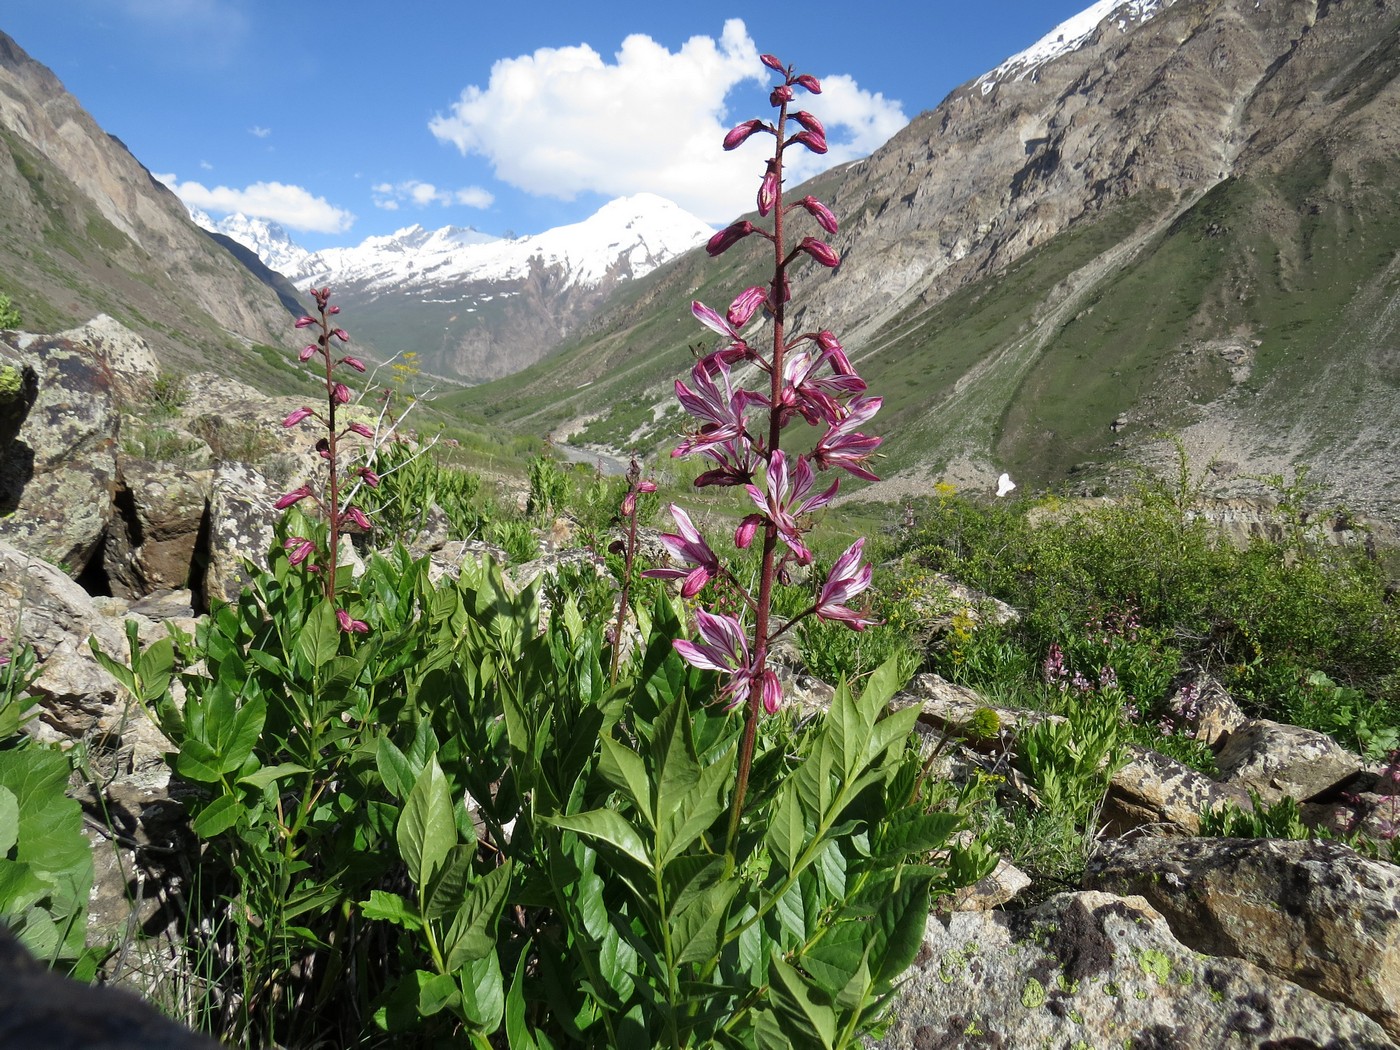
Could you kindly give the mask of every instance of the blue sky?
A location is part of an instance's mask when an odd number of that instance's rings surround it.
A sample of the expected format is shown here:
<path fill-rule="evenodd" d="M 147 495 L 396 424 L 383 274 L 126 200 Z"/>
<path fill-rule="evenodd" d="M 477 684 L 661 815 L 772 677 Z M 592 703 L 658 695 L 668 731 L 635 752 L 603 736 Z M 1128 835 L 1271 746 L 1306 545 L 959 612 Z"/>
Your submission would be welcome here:
<path fill-rule="evenodd" d="M 827 124 L 833 148 L 826 162 L 862 155 L 959 84 L 990 69 L 1086 6 L 1090 0 L 1026 0 L 809 2 L 799 5 L 509 2 L 501 4 L 416 0 L 289 3 L 284 0 L 5 0 L 0 28 L 54 72 L 106 130 L 120 138 L 147 167 L 215 216 L 237 208 L 279 221 L 309 249 L 355 242 L 411 224 L 473 226 L 491 234 L 524 234 L 582 219 L 612 197 L 645 190 L 667 196 L 714 224 L 748 207 L 760 173 L 756 153 L 722 154 L 718 141 L 730 124 L 767 113 L 767 72 L 753 56 L 767 51 L 822 79 L 827 90 L 804 104 Z"/>

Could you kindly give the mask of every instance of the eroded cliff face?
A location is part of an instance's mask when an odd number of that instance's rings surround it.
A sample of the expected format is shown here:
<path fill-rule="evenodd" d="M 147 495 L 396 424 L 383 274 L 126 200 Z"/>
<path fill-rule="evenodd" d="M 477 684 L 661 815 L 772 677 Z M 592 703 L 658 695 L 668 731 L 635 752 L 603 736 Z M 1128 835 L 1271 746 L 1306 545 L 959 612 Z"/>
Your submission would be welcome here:
<path fill-rule="evenodd" d="M 6 276 L 6 290 L 22 308 L 29 323 L 55 328 L 107 311 L 143 331 L 173 363 L 192 362 L 201 351 L 237 342 L 282 343 L 287 314 L 275 294 L 190 221 L 184 207 L 120 142 L 103 131 L 48 69 L 31 58 L 11 39 L 0 32 L 0 265 Z"/>

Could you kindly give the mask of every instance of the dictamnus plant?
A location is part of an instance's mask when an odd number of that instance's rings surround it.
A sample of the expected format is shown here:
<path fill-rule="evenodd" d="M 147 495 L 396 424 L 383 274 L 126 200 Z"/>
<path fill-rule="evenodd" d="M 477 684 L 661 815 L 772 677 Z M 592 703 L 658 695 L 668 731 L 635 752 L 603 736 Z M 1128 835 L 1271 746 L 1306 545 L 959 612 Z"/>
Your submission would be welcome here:
<path fill-rule="evenodd" d="M 339 353 L 340 346 L 349 342 L 347 331 L 331 322 L 341 308 L 331 303 L 329 287 L 311 289 L 317 308 L 317 316 L 303 315 L 295 322 L 298 330 L 312 329 L 316 341 L 306 344 L 299 353 L 301 363 L 310 363 L 320 371 L 326 395 L 324 412 L 305 406 L 296 409 L 281 422 L 284 428 L 296 427 L 311 418 L 326 431 L 316 444 L 316 452 L 326 463 L 323 482 L 315 488 L 309 482 L 281 496 L 273 505 L 280 511 L 309 500 L 321 511 L 328 532 L 324 547 L 318 551 L 316 539 L 297 535 L 285 540 L 291 563 L 322 575 L 326 600 L 335 606 L 340 537 L 348 525 L 367 531 L 371 527 L 367 514 L 346 499 L 348 486 L 357 481 L 372 487 L 379 484 L 378 476 L 368 465 L 350 466 L 341 443 L 350 434 L 372 440 L 375 432 L 366 424 L 356 421 L 342 424 L 337 411 L 351 402 L 353 395 L 349 387 L 338 379 L 336 369 L 343 367 L 362 373 L 367 369 L 364 362 L 354 356 Z M 354 618 L 346 610 L 336 606 L 336 618 L 341 631 L 366 633 L 369 625 Z"/>
<path fill-rule="evenodd" d="M 769 96 L 777 115 L 744 121 L 725 135 L 724 148 L 732 151 L 754 137 L 770 136 L 773 145 L 756 197 L 760 223 L 739 220 L 710 238 L 707 253 L 717 257 L 751 236 L 765 240 L 773 258 L 769 282 L 741 290 L 723 314 L 698 301 L 691 304 L 694 317 L 724 339 L 719 347 L 695 362 L 689 383 L 675 382 L 679 403 L 699 425 L 673 452 L 673 456 L 702 456 L 712 464 L 695 481 L 696 486 L 742 486 L 757 509 L 744 518 L 732 538 L 736 549 L 762 543 L 757 588 L 752 590 L 725 566 L 682 508 L 670 508 L 680 532 L 663 536 L 664 545 L 685 568 L 651 569 L 648 576 L 683 578 L 683 596 L 700 595 L 711 582 L 722 580 L 729 595 L 738 594 L 741 612 L 697 610 L 694 620 L 699 641 L 678 640 L 674 647 L 691 665 L 727 675 L 722 691 L 730 705 L 744 710 L 745 725 L 730 823 L 731 842 L 737 831 L 746 795 L 759 717 L 781 707 L 781 687 L 768 659 L 772 642 L 809 615 L 840 622 L 860 631 L 874 621 L 849 605 L 871 583 L 871 567 L 862 564 L 863 538 L 837 558 L 816 600 L 799 614 L 780 623 L 773 622 L 774 588 L 790 580 L 790 565 L 809 566 L 814 559 L 804 540 L 812 515 L 836 497 L 839 480 L 818 491 L 817 474 L 838 467 L 861 479 L 878 480 L 866 464 L 882 440 L 863 431 L 882 405 L 881 397 L 868 396 L 837 337 L 830 330 L 788 332 L 793 272 L 807 262 L 835 269 L 840 256 L 825 240 L 790 231 L 789 224 L 810 223 L 827 235 L 838 232 L 838 220 L 827 206 L 810 195 L 789 202 L 783 188 L 785 153 L 793 148 L 827 152 L 824 126 L 810 112 L 793 108 L 800 92 L 821 93 L 820 81 L 807 74 L 796 75 L 771 54 L 760 59 L 783 78 Z M 790 427 L 800 422 L 819 436 L 803 451 L 793 452 Z M 761 314 L 767 324 L 752 326 Z"/>

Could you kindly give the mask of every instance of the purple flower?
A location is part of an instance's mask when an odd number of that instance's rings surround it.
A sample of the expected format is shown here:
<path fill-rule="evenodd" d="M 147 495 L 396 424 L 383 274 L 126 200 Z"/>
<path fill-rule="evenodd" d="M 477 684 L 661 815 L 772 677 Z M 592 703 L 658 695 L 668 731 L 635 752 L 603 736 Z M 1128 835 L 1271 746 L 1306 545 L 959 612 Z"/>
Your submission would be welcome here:
<path fill-rule="evenodd" d="M 303 315 L 298 318 L 295 323 L 295 328 L 299 330 L 318 324 L 316 319 L 307 315 Z"/>
<path fill-rule="evenodd" d="M 299 353 L 299 361 L 303 363 L 307 361 L 319 350 L 319 346 L 315 344 L 307 344 Z"/>
<path fill-rule="evenodd" d="M 742 520 L 735 533 L 734 541 L 737 548 L 746 549 L 750 546 L 756 534 L 758 525 L 764 521 L 764 516 L 757 514 L 749 514 Z"/>
<path fill-rule="evenodd" d="M 846 417 L 839 423 L 831 427 L 813 451 L 813 459 L 823 469 L 838 466 L 865 480 L 878 481 L 878 477 L 862 465 L 881 443 L 882 438 L 861 434 L 854 429 L 873 417 L 883 403 L 883 398 L 857 396 L 848 403 Z"/>
<path fill-rule="evenodd" d="M 281 424 L 285 428 L 290 428 L 297 425 L 304 420 L 314 414 L 311 408 L 304 406 L 295 410 L 285 417 Z"/>
<path fill-rule="evenodd" d="M 796 142 L 804 145 L 811 151 L 817 154 L 827 154 L 829 146 L 824 134 L 804 130 L 793 135 L 789 140 L 789 144 Z"/>
<path fill-rule="evenodd" d="M 353 422 L 348 425 L 347 430 L 365 438 L 372 439 L 375 437 L 375 431 L 365 424 L 360 422 Z"/>
<path fill-rule="evenodd" d="M 363 621 L 354 619 L 343 609 L 337 609 L 336 616 L 341 631 L 348 633 L 368 633 L 370 627 Z"/>
<path fill-rule="evenodd" d="M 786 73 L 785 68 L 779 59 L 774 55 L 765 53 L 759 56 L 760 61 L 766 66 L 779 73 Z"/>
<path fill-rule="evenodd" d="M 741 338 L 730 321 L 720 315 L 714 310 L 697 300 L 692 302 L 691 310 L 694 317 L 707 327 L 719 334 L 737 340 Z"/>
<path fill-rule="evenodd" d="M 358 470 L 358 474 L 367 485 L 372 488 L 378 488 L 380 481 L 380 476 L 374 471 L 366 466 Z"/>
<path fill-rule="evenodd" d="M 721 691 L 729 696 L 727 707 L 732 708 L 742 705 L 747 699 L 755 677 L 764 678 L 766 670 L 757 672 L 750 665 L 750 655 L 744 631 L 736 619 L 727 615 L 716 615 L 698 609 L 695 615 L 699 642 L 680 639 L 673 641 L 673 648 L 689 664 L 703 670 L 712 670 L 729 674 L 729 680 Z M 773 687 L 763 680 L 760 686 L 765 689 L 765 701 Z M 776 700 L 780 701 L 780 689 Z"/>
<path fill-rule="evenodd" d="M 694 391 L 679 379 L 674 383 L 677 397 L 685 411 L 702 422 L 699 432 L 679 446 L 672 456 L 685 455 L 692 451 L 702 451 L 734 440 L 745 432 L 744 412 L 751 397 L 746 391 L 735 392 L 732 387 L 728 368 L 720 364 L 713 370 L 722 383 L 722 389 L 703 362 L 691 368 Z"/>
<path fill-rule="evenodd" d="M 865 539 L 861 538 L 843 553 L 833 566 L 818 598 L 816 613 L 821 619 L 841 621 L 854 630 L 860 631 L 877 622 L 849 608 L 847 603 L 869 587 L 872 579 L 872 568 L 868 565 L 860 565 Z"/>
<path fill-rule="evenodd" d="M 290 550 L 289 563 L 295 566 L 304 561 L 314 550 L 314 544 L 308 538 L 293 536 L 284 541 L 284 548 Z"/>
<path fill-rule="evenodd" d="M 344 356 L 339 360 L 343 363 L 361 373 L 366 372 L 366 365 L 360 359 L 350 356 Z"/>
<path fill-rule="evenodd" d="M 813 94 L 820 94 L 822 91 L 821 85 L 818 79 L 808 74 L 803 74 L 795 78 L 794 82 Z"/>
<path fill-rule="evenodd" d="M 786 455 L 780 449 L 774 451 L 768 465 L 766 478 L 767 492 L 763 492 L 753 485 L 746 486 L 746 490 L 755 504 L 777 528 L 780 537 L 793 553 L 800 564 L 810 564 L 812 555 L 802 542 L 800 524 L 797 519 L 827 505 L 837 492 L 840 482 L 835 482 L 825 491 L 816 495 L 809 495 L 814 482 L 814 474 L 806 457 L 798 456 L 794 468 L 789 472 Z"/>
<path fill-rule="evenodd" d="M 718 558 L 698 531 L 684 510 L 673 504 L 669 510 L 679 529 L 679 534 L 662 534 L 659 540 L 671 555 L 693 569 L 667 568 L 645 570 L 642 575 L 649 578 L 664 579 L 684 579 L 680 594 L 687 598 L 693 597 L 714 577 L 721 571 Z"/>
<path fill-rule="evenodd" d="M 337 382 L 333 387 L 333 396 L 338 403 L 347 404 L 352 400 L 352 394 L 350 390 L 345 384 Z"/>
<path fill-rule="evenodd" d="M 278 499 L 274 504 L 274 508 L 278 510 L 282 510 L 290 507 L 301 500 L 313 495 L 309 486 L 304 485 L 287 493 Z"/>
<path fill-rule="evenodd" d="M 821 122 L 812 114 L 806 111 L 799 110 L 791 113 L 792 118 L 805 130 L 825 137 L 825 129 Z"/>
<path fill-rule="evenodd" d="M 767 288 L 763 286 L 752 286 L 739 294 L 730 305 L 726 318 L 729 324 L 735 329 L 744 327 L 767 299 Z"/>
<path fill-rule="evenodd" d="M 757 197 L 757 208 L 760 216 L 766 217 L 771 213 L 779 197 L 780 189 L 780 179 L 776 164 L 770 160 L 768 168 L 761 182 Z"/>
<path fill-rule="evenodd" d="M 336 338 L 342 342 L 349 342 L 350 337 L 347 331 L 342 328 L 337 328 L 332 333 Z"/>

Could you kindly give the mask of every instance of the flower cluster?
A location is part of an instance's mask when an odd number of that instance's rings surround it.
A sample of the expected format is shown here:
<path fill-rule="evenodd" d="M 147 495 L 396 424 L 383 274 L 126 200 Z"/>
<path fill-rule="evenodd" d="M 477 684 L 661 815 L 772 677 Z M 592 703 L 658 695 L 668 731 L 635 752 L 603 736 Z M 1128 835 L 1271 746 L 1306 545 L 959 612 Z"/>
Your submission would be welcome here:
<path fill-rule="evenodd" d="M 303 315 L 294 323 L 297 330 L 316 329 L 315 342 L 307 343 L 298 354 L 301 363 L 313 362 L 322 371 L 327 405 L 323 413 L 305 405 L 288 414 L 281 422 L 283 428 L 297 427 L 310 418 L 325 429 L 325 435 L 316 442 L 316 454 L 327 463 L 325 481 L 319 493 L 308 483 L 286 493 L 274 502 L 274 509 L 285 510 L 306 500 L 318 509 L 329 527 L 324 566 L 312 559 L 318 554 L 315 540 L 302 536 L 290 536 L 283 542 L 291 563 L 323 575 L 327 600 L 335 602 L 337 557 L 341 534 L 352 528 L 363 532 L 371 529 L 371 522 L 362 509 L 345 501 L 346 487 L 357 482 L 377 488 L 380 477 L 367 466 L 347 467 L 340 442 L 350 434 L 372 440 L 375 432 L 363 423 L 351 422 L 342 426 L 337 419 L 337 410 L 354 398 L 349 387 L 336 377 L 336 368 L 347 368 L 363 374 L 367 368 L 361 359 L 339 352 L 350 338 L 345 329 L 335 326 L 332 320 L 341 311 L 339 306 L 331 304 L 329 287 L 310 289 L 317 308 L 317 316 Z M 335 611 L 341 631 L 366 634 L 369 625 L 354 618 L 342 607 Z"/>
<path fill-rule="evenodd" d="M 742 486 L 753 506 L 732 537 L 736 548 L 747 549 L 761 536 L 763 561 L 755 594 L 728 573 L 716 552 L 683 508 L 670 506 L 678 531 L 661 537 L 673 566 L 650 570 L 644 575 L 681 581 L 682 596 L 698 597 L 717 579 L 737 594 L 751 625 L 734 613 L 699 610 L 695 617 L 696 640 L 677 640 L 675 650 L 691 665 L 727 676 L 720 693 L 734 706 L 746 705 L 752 722 L 760 707 L 771 714 L 781 706 L 782 689 L 766 658 L 771 642 L 809 614 L 861 631 L 875 621 L 850 603 L 870 586 L 871 568 L 862 564 L 863 540 L 855 542 L 833 565 L 813 605 L 781 626 L 770 622 L 773 587 L 789 580 L 789 566 L 809 566 L 815 559 L 805 539 L 813 513 L 828 505 L 838 492 L 839 480 L 818 484 L 818 473 L 836 468 L 861 479 L 878 480 L 867 464 L 882 440 L 864 431 L 883 399 L 870 396 L 837 337 L 828 329 L 789 335 L 785 322 L 792 291 L 790 271 L 804 259 L 830 269 L 840 264 L 838 252 L 819 236 L 789 236 L 788 220 L 813 223 L 825 236 L 838 232 L 838 219 L 827 206 L 810 195 L 787 203 L 783 194 L 784 153 L 793 147 L 826 153 L 826 132 L 815 115 L 794 107 L 799 90 L 818 95 L 822 86 L 812 75 L 798 75 L 770 54 L 760 60 L 783 79 L 770 93 L 775 117 L 742 121 L 725 136 L 722 146 L 729 151 L 755 137 L 772 136 L 773 152 L 765 164 L 756 199 L 760 223 L 742 219 L 713 235 L 707 253 L 717 257 L 748 238 L 763 240 L 773 259 L 771 281 L 741 290 L 723 312 L 697 301 L 692 304 L 693 317 L 721 339 L 716 349 L 695 361 L 688 379 L 675 381 L 677 399 L 694 424 L 672 456 L 698 456 L 708 461 L 695 486 Z M 799 421 L 816 431 L 807 451 L 794 453 L 781 447 L 785 430 Z"/>

